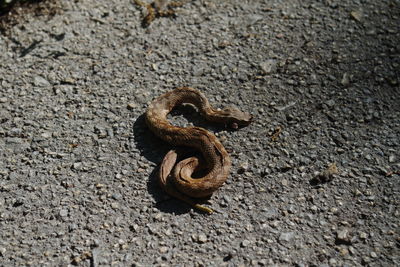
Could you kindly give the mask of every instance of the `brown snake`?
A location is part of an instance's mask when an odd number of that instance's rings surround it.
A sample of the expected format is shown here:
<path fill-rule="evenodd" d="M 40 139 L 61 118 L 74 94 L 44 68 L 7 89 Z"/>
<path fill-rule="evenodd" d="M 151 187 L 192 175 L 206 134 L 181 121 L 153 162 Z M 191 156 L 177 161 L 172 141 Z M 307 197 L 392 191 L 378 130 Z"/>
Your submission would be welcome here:
<path fill-rule="evenodd" d="M 170 195 L 186 202 L 194 207 L 211 214 L 212 210 L 194 203 L 191 198 L 197 198 L 208 197 L 216 190 L 221 187 L 228 177 L 231 161 L 227 152 L 215 135 L 204 129 L 199 127 L 188 127 L 184 128 L 171 125 L 167 119 L 167 115 L 171 112 L 173 108 L 181 104 L 186 103 L 193 104 L 208 121 L 224 124 L 234 129 L 248 125 L 252 120 L 252 116 L 233 107 L 229 107 L 222 110 L 213 109 L 210 105 L 206 97 L 199 91 L 195 89 L 186 87 L 182 87 L 166 93 L 155 99 L 148 107 L 146 113 L 146 122 L 151 131 L 157 136 L 167 142 L 175 146 L 182 146 L 191 147 L 201 152 L 205 161 L 193 156 L 175 163 L 182 156 L 180 150 L 172 150 L 167 153 L 160 166 L 159 177 L 159 182 L 162 188 Z M 206 169 L 206 175 L 199 178 L 192 178 L 192 173 L 202 169 Z"/>

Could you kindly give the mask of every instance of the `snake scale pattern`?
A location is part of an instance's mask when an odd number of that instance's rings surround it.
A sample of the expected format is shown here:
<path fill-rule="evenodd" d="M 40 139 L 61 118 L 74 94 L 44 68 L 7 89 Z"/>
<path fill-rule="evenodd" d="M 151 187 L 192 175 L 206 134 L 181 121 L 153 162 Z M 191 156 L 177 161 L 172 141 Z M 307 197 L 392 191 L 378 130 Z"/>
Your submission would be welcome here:
<path fill-rule="evenodd" d="M 202 198 L 207 197 L 223 185 L 229 174 L 231 163 L 230 157 L 224 147 L 214 134 L 200 127 L 180 127 L 170 124 L 166 116 L 176 107 L 182 104 L 187 103 L 194 105 L 205 119 L 211 122 L 223 124 L 233 129 L 237 129 L 249 125 L 253 116 L 234 107 L 229 107 L 221 110 L 212 108 L 203 93 L 196 89 L 185 87 L 181 87 L 166 93 L 155 99 L 148 107 L 145 115 L 147 127 L 158 137 L 176 147 L 184 147 L 187 149 L 174 149 L 168 152 L 161 163 L 158 177 L 161 187 L 170 195 L 206 212 L 211 213 L 211 209 L 202 206 L 194 203 L 193 198 Z M 195 150 L 201 152 L 202 158 L 194 156 L 181 160 L 188 150 Z M 202 177 L 192 177 L 193 174 L 201 170 L 206 174 Z"/>

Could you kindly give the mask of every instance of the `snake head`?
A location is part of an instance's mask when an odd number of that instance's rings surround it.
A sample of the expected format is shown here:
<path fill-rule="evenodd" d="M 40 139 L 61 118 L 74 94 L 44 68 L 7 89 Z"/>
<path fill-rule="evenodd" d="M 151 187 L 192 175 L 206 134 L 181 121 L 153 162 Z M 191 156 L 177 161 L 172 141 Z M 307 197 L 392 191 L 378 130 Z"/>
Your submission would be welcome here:
<path fill-rule="evenodd" d="M 234 129 L 238 129 L 242 127 L 248 126 L 253 120 L 253 116 L 249 113 L 240 111 L 238 108 L 234 107 L 226 107 L 221 111 L 222 115 L 226 118 L 226 123 L 230 128 Z"/>

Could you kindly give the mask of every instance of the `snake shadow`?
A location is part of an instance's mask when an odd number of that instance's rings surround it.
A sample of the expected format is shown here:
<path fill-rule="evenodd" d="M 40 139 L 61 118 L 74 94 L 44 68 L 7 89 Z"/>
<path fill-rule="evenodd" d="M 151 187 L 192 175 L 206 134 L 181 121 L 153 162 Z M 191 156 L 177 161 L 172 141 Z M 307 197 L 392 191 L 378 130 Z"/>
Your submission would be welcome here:
<path fill-rule="evenodd" d="M 176 214 L 177 215 L 187 214 L 192 208 L 185 203 L 167 195 L 158 183 L 158 178 L 159 166 L 163 159 L 163 158 L 172 147 L 167 143 L 155 136 L 148 128 L 145 122 L 145 117 L 143 113 L 142 115 L 138 117 L 133 126 L 134 138 L 135 143 L 140 152 L 140 155 L 144 157 L 148 160 L 156 164 L 157 166 L 151 173 L 147 182 L 147 189 L 149 193 L 154 199 L 156 203 L 155 207 L 163 212 Z"/>
<path fill-rule="evenodd" d="M 140 152 L 140 155 L 158 166 L 151 173 L 147 182 L 147 190 L 154 199 L 156 203 L 156 208 L 163 212 L 172 213 L 179 215 L 188 213 L 192 208 L 191 206 L 166 194 L 162 188 L 158 185 L 158 176 L 159 166 L 167 152 L 172 148 L 172 146 L 155 136 L 148 128 L 145 121 L 145 114 L 141 114 L 135 121 L 133 127 L 134 141 L 136 146 Z M 188 121 L 192 123 L 196 126 L 205 128 L 213 132 L 223 131 L 226 128 L 211 124 L 198 114 L 197 110 L 192 105 L 184 105 L 174 109 L 171 113 L 172 116 L 183 116 Z M 199 200 L 199 204 L 207 200 L 206 199 L 202 200 Z"/>

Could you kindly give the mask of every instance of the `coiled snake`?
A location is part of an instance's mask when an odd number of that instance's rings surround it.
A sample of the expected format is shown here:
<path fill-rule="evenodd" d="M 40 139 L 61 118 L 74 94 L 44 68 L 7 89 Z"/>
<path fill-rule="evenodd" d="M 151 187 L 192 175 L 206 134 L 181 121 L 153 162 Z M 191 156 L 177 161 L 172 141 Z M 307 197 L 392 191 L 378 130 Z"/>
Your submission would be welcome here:
<path fill-rule="evenodd" d="M 218 110 L 211 107 L 206 97 L 199 91 L 195 89 L 186 87 L 181 87 L 166 93 L 155 99 L 148 107 L 145 115 L 147 124 L 150 129 L 155 135 L 174 146 L 180 146 L 191 147 L 201 152 L 203 156 L 204 160 L 194 156 L 185 159 L 178 162 L 176 161 L 182 157 L 182 150 L 175 149 L 168 152 L 161 163 L 159 173 L 159 182 L 161 186 L 168 194 L 185 202 L 196 208 L 206 212 L 211 213 L 211 209 L 195 204 L 192 198 L 201 198 L 210 196 L 214 191 L 221 187 L 228 177 L 231 161 L 227 152 L 215 135 L 204 129 L 199 127 L 188 127 L 184 128 L 171 125 L 167 119 L 167 115 L 171 112 L 173 108 L 181 104 L 186 103 L 193 104 L 208 121 L 224 124 L 233 129 L 249 125 L 252 120 L 252 116 L 233 107 L 229 107 L 222 110 Z M 199 178 L 193 178 L 192 174 L 199 170 L 206 170 L 206 175 Z"/>

